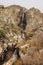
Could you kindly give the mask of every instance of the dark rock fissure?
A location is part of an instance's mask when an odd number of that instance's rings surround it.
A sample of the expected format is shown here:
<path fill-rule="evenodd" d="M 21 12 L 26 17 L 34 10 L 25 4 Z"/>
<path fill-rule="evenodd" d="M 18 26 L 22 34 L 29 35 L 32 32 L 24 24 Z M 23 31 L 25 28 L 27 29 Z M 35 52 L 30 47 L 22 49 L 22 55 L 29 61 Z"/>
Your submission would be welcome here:
<path fill-rule="evenodd" d="M 20 21 L 21 22 L 17 25 L 20 27 L 24 30 L 25 29 L 27 24 L 26 21 L 26 13 L 25 13 L 21 16 Z"/>
<path fill-rule="evenodd" d="M 3 53 L 0 57 L 0 65 L 4 64 L 3 63 L 8 61 L 12 56 L 12 54 L 14 54 L 18 60 L 20 58 L 19 49 L 20 48 L 14 48 L 16 47 L 12 48 L 8 46 L 4 51 Z M 7 52 L 6 50 L 7 48 Z"/>

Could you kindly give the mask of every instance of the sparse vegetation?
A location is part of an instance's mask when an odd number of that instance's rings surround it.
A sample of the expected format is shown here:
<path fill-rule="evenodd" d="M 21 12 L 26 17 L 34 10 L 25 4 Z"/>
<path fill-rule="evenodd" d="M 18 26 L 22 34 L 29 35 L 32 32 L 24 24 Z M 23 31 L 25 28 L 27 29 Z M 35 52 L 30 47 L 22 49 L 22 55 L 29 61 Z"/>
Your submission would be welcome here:
<path fill-rule="evenodd" d="M 4 31 L 2 30 L 0 30 L 0 38 L 4 38 Z"/>
<path fill-rule="evenodd" d="M 32 8 L 28 10 L 24 8 L 19 6 L 14 5 L 12 6 L 7 7 L 3 8 L 2 6 L 2 10 L 0 7 L 0 65 L 13 65 L 11 64 L 16 65 L 43 65 L 43 15 L 38 9 L 34 8 Z"/>

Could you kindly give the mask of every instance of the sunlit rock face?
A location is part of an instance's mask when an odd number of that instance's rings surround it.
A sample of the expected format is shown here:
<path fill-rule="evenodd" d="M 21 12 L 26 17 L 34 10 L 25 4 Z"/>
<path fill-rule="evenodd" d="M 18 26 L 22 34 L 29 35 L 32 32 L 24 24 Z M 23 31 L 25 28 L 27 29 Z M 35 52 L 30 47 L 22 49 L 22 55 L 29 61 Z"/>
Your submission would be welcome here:
<path fill-rule="evenodd" d="M 29 9 L 26 13 L 26 20 L 27 24 L 26 29 L 27 32 L 34 32 L 40 28 L 43 27 L 43 19 L 42 14 L 39 10 L 35 8 L 33 8 Z"/>
<path fill-rule="evenodd" d="M 2 10 L 4 11 L 1 11 L 0 16 L 0 18 L 4 21 L 8 21 L 13 23 L 14 24 L 18 25 L 20 23 L 21 19 L 21 18 L 24 14 L 26 10 L 25 8 L 19 6 L 13 5 L 12 6 L 6 7 Z M 1 5 L 0 7 L 2 8 Z"/>
<path fill-rule="evenodd" d="M 34 64 L 39 65 L 43 65 L 43 57 L 42 59 L 43 55 L 43 13 L 41 13 L 38 9 L 34 8 L 32 8 L 28 10 L 25 8 L 20 6 L 14 5 L 6 7 L 5 7 L 2 5 L 0 5 L 0 65 L 10 65 L 8 64 L 13 65 L 11 64 L 16 65 L 14 64 L 21 65 L 36 65 Z"/>

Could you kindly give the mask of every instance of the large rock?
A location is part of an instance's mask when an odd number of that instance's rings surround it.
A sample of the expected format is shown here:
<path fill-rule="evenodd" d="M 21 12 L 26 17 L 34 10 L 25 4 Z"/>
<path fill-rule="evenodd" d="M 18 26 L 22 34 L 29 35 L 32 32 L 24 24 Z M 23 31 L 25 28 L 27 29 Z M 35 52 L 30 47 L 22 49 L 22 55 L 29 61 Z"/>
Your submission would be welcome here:
<path fill-rule="evenodd" d="M 14 55 L 15 54 L 14 58 L 16 55 L 17 61 L 14 63 L 21 65 L 22 65 L 22 60 L 24 64 L 24 65 L 28 64 L 28 65 L 32 64 L 30 65 L 36 65 L 34 64 L 39 65 L 41 64 L 38 62 L 42 62 L 40 63 L 43 64 L 42 61 L 43 63 L 42 55 L 43 57 L 42 52 L 40 52 L 42 48 L 43 50 L 43 13 L 41 13 L 38 9 L 34 8 L 32 8 L 28 10 L 22 7 L 15 5 L 7 7 L 3 7 L 1 4 L 0 9 L 0 65 L 2 65 L 2 63 L 9 61 L 13 54 Z M 23 53 L 21 54 L 19 52 L 19 51 Z M 18 55 L 23 55 L 21 56 L 17 57 L 19 56 Z M 18 59 L 19 57 L 20 61 Z"/>
<path fill-rule="evenodd" d="M 39 10 L 35 8 L 33 8 L 29 9 L 26 13 L 26 24 L 27 22 L 26 30 L 27 34 L 28 32 L 32 32 L 31 33 L 36 31 L 41 27 L 43 27 L 43 18 L 42 14 Z"/>
<path fill-rule="evenodd" d="M 4 21 L 7 21 L 8 23 L 12 22 L 14 24 L 18 25 L 20 22 L 21 21 L 22 23 L 21 16 L 23 19 L 22 15 L 23 17 L 26 10 L 25 8 L 19 6 L 13 5 L 12 6 L 6 7 L 1 11 L 0 12 L 0 19 Z M 2 8 L 1 5 L 0 7 Z"/>

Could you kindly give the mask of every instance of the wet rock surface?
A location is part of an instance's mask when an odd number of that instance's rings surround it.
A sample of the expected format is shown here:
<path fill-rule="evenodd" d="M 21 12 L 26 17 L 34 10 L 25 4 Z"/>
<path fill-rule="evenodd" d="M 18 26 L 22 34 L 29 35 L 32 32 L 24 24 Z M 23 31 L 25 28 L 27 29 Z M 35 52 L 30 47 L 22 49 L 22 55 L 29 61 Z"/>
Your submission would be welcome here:
<path fill-rule="evenodd" d="M 9 6 L 10 7 L 5 7 L 2 5 L 0 5 L 0 65 L 43 65 L 43 13 L 39 12 L 41 11 L 35 8 L 32 8 L 28 10 L 26 8 L 15 5 Z"/>

